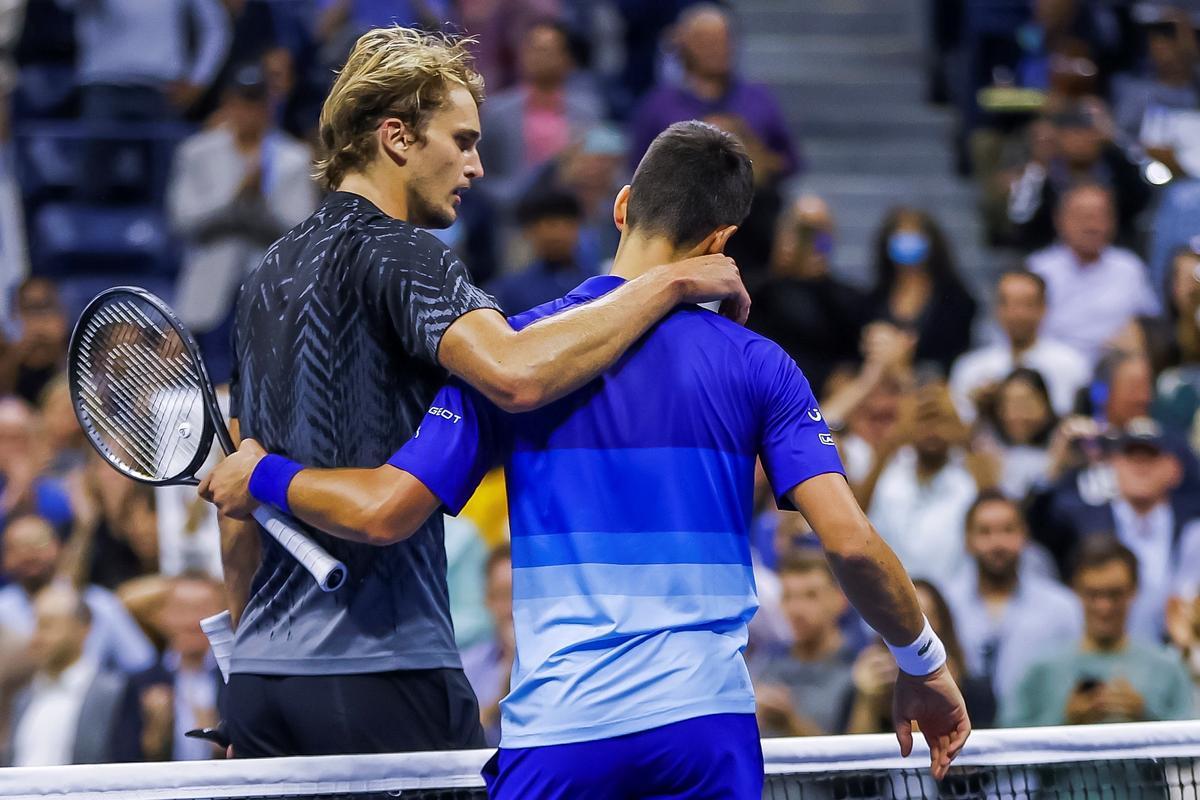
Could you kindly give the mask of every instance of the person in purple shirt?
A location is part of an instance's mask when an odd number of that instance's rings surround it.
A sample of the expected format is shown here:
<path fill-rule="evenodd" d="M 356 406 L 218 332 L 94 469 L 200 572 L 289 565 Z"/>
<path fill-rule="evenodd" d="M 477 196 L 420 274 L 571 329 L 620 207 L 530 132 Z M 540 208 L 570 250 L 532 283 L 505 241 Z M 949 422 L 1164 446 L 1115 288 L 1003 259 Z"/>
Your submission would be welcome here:
<path fill-rule="evenodd" d="M 769 261 L 775 232 L 775 222 L 784 207 L 779 183 L 800 170 L 801 162 L 793 144 L 778 104 L 767 86 L 742 80 L 734 72 L 733 44 L 727 11 L 716 4 L 704 3 L 685 9 L 676 25 L 676 44 L 683 73 L 678 80 L 665 80 L 645 95 L 631 120 L 631 165 L 636 166 L 655 137 L 673 123 L 694 119 L 706 121 L 738 137 L 753 162 L 755 192 L 750 212 L 725 251 L 736 261 L 749 279 L 762 276 Z"/>
<path fill-rule="evenodd" d="M 643 97 L 631 122 L 630 168 L 635 168 L 657 135 L 675 122 L 696 119 L 707 120 L 737 135 L 749 152 L 754 165 L 756 185 L 788 177 L 801 170 L 801 161 L 794 147 L 779 105 L 767 86 L 743 80 L 734 73 L 733 45 L 728 12 L 719 6 L 706 3 L 696 5 L 683 12 L 677 23 L 677 45 L 683 73 L 679 81 L 660 83 Z"/>

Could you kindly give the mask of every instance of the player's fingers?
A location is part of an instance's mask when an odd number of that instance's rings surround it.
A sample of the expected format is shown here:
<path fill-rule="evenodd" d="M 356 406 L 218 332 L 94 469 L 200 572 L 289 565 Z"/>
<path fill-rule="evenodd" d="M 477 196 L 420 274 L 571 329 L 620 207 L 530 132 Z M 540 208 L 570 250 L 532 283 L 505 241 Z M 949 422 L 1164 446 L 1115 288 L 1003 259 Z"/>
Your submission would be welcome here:
<path fill-rule="evenodd" d="M 200 482 L 197 488 L 197 492 L 199 497 L 208 502 L 212 503 L 211 482 L 211 473 Z"/>
<path fill-rule="evenodd" d="M 969 720 L 964 719 L 949 736 L 948 755 L 951 760 L 957 756 L 964 746 L 971 733 L 971 728 Z"/>
<path fill-rule="evenodd" d="M 899 720 L 895 725 L 896 734 L 902 757 L 907 757 L 911 754 L 913 743 L 911 722 L 906 720 Z"/>

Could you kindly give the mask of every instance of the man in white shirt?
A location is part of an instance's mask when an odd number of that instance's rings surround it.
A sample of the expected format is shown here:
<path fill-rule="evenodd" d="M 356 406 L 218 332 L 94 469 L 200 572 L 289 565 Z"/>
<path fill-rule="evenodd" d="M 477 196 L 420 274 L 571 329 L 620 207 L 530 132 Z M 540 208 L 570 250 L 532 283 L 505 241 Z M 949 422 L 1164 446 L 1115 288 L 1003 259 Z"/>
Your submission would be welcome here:
<path fill-rule="evenodd" d="M 1026 523 L 1017 504 L 996 489 L 982 492 L 968 511 L 966 519 L 966 546 L 972 562 L 945 586 L 946 599 L 954 618 L 969 673 L 991 678 L 994 693 L 1002 706 L 1033 662 L 1050 654 L 1064 642 L 1076 641 L 1083 633 L 1082 611 L 1077 597 L 1066 587 L 1038 573 L 1024 556 L 1029 543 Z"/>
<path fill-rule="evenodd" d="M 0 626 L 19 637 L 28 638 L 35 633 L 35 612 L 33 598 L 55 580 L 62 548 L 49 522 L 40 516 L 26 515 L 13 518 L 5 528 L 1 547 L 4 577 L 13 582 L 0 589 Z M 126 608 L 114 594 L 98 586 L 88 586 L 81 593 L 93 621 L 83 649 L 89 658 L 99 665 L 130 673 L 147 669 L 155 662 L 155 649 Z"/>
<path fill-rule="evenodd" d="M 96 662 L 83 654 L 92 616 L 79 594 L 67 586 L 53 585 L 40 592 L 34 602 L 38 623 L 29 649 L 37 668 L 29 689 L 14 702 L 11 765 L 16 766 L 43 766 L 140 760 L 140 739 L 138 716 L 125 678 L 102 671 Z"/>
<path fill-rule="evenodd" d="M 1043 334 L 1075 347 L 1094 364 L 1112 338 L 1137 316 L 1153 316 L 1160 312 L 1159 300 L 1149 281 L 1147 268 L 1134 252 L 1113 246 L 1116 224 L 1112 194 L 1100 185 L 1088 184 L 1075 187 L 1063 196 L 1055 220 L 1059 238 L 1057 243 L 1030 256 L 1028 263 L 1030 270 L 1044 278 L 1047 288 L 1048 311 L 1042 330 Z"/>
<path fill-rule="evenodd" d="M 912 428 L 911 446 L 902 447 L 882 470 L 871 498 L 868 515 L 880 534 L 894 550 L 911 577 L 928 579 L 941 587 L 966 566 L 963 528 L 965 513 L 977 494 L 976 481 L 964 465 L 961 453 L 955 445 L 963 440 L 963 428 L 944 385 L 938 384 L 922 388 Z"/>
<path fill-rule="evenodd" d="M 1040 275 L 1024 271 L 1011 271 L 1002 275 L 998 283 L 996 317 L 1007 341 L 971 351 L 960 357 L 953 367 L 950 377 L 950 389 L 960 416 L 968 423 L 976 417 L 979 402 L 991 394 L 1002 380 L 1019 366 L 1037 370 L 1045 379 L 1055 412 L 1062 417 L 1072 410 L 1076 393 L 1090 378 L 1090 368 L 1086 358 L 1070 346 L 1039 334 L 1046 311 L 1046 283 Z"/>

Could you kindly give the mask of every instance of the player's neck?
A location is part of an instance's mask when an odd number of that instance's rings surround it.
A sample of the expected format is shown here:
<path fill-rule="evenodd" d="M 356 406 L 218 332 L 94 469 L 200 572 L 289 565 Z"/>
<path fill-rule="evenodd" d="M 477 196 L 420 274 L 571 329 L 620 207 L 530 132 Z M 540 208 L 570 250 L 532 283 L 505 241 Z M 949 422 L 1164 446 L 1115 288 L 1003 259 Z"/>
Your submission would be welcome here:
<path fill-rule="evenodd" d="M 408 211 L 405 192 L 386 188 L 387 184 L 377 179 L 369 172 L 354 172 L 346 175 L 336 188 L 336 191 L 349 192 L 366 198 L 384 213 L 392 218 L 407 221 Z"/>
<path fill-rule="evenodd" d="M 622 237 L 609 274 L 629 280 L 633 280 L 657 266 L 669 264 L 687 257 L 686 254 L 681 254 L 672 243 L 661 237 L 648 238 L 636 233 L 632 234 L 628 233 Z"/>

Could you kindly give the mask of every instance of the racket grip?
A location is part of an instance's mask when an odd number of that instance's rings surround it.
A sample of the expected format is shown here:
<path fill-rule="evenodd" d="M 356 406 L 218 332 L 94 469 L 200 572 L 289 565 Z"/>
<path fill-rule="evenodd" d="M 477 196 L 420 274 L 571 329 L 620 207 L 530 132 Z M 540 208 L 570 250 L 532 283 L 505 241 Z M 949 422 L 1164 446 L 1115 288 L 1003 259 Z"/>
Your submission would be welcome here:
<path fill-rule="evenodd" d="M 331 556 L 326 550 L 314 542 L 305 534 L 295 527 L 289 518 L 266 506 L 259 506 L 253 513 L 254 517 L 267 531 L 276 540 L 311 573 L 321 589 L 326 592 L 336 591 L 345 582 L 347 571 L 344 564 Z"/>
<path fill-rule="evenodd" d="M 224 682 L 228 683 L 230 671 L 230 665 L 235 638 L 230 611 L 226 610 L 201 620 L 200 626 L 209 642 Z"/>

